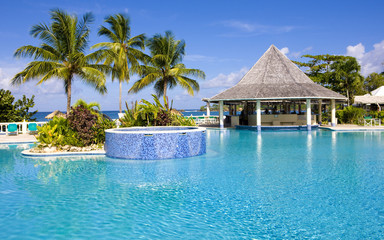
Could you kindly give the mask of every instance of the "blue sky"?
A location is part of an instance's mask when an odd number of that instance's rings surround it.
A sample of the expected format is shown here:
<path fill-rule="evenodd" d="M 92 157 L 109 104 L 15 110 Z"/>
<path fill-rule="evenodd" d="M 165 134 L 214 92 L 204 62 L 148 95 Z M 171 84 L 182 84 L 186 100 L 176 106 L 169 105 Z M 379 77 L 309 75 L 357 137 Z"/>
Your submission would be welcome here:
<path fill-rule="evenodd" d="M 372 72 L 384 72 L 384 13 L 384 1 L 285 1 L 202 1 L 198 0 L 192 1 L 131 1 L 127 0 L 117 1 L 80 1 L 68 0 L 54 1 L 30 0 L 20 1 L 1 1 L 0 16 L 0 88 L 10 89 L 16 97 L 35 95 L 36 108 L 40 111 L 66 110 L 66 98 L 62 83 L 54 79 L 36 87 L 36 81 L 14 87 L 9 85 L 9 80 L 28 63 L 29 59 L 14 59 L 13 54 L 18 47 L 29 44 L 38 45 L 38 41 L 28 34 L 32 25 L 43 22 L 49 23 L 49 11 L 57 7 L 72 13 L 80 15 L 91 11 L 95 16 L 96 20 L 92 27 L 90 45 L 107 40 L 97 36 L 97 30 L 107 15 L 123 12 L 130 16 L 133 36 L 144 33 L 149 37 L 156 33 L 163 33 L 170 29 L 178 39 L 184 39 L 187 45 L 184 62 L 188 68 L 198 68 L 206 72 L 206 79 L 200 81 L 200 92 L 190 97 L 181 87 L 168 91 L 169 98 L 174 100 L 174 107 L 181 109 L 199 108 L 203 103 L 200 98 L 210 97 L 237 83 L 248 70 L 273 43 L 292 60 L 299 60 L 302 54 L 335 54 L 355 56 L 362 66 L 362 73 L 366 75 Z M 108 94 L 100 95 L 76 78 L 73 89 L 72 103 L 79 98 L 100 103 L 103 110 L 118 110 L 118 83 L 107 78 Z M 127 94 L 128 89 L 138 77 L 133 77 L 128 85 L 123 85 L 123 101 L 130 102 L 144 98 L 149 99 L 153 91 L 151 87 L 137 94 Z"/>

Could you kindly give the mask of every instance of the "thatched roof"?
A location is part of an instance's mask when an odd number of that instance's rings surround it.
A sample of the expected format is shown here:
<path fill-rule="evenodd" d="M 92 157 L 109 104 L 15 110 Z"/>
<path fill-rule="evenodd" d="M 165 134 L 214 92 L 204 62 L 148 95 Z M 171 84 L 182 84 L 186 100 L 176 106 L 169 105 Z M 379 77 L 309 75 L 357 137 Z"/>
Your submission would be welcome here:
<path fill-rule="evenodd" d="M 206 101 L 215 102 L 222 100 L 227 101 L 242 100 L 252 100 L 301 99 L 327 99 L 346 100 L 346 97 L 322 86 L 315 83 L 289 59 L 273 45 L 271 46 L 241 80 L 234 86 L 220 93 L 209 99 L 202 99 Z"/>
<path fill-rule="evenodd" d="M 58 110 L 55 110 L 55 111 L 51 113 L 44 118 L 49 119 L 51 119 L 56 116 L 58 117 L 62 117 L 66 118 L 66 114 L 63 113 Z"/>

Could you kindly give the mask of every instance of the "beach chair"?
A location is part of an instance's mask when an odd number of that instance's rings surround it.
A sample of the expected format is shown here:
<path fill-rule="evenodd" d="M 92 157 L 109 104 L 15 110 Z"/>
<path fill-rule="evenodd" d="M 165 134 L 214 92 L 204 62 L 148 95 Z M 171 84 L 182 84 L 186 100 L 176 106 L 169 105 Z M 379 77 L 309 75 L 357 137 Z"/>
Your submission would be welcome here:
<path fill-rule="evenodd" d="M 381 126 L 381 119 L 379 118 L 375 119 L 377 118 L 373 119 L 373 125 L 376 126 Z"/>
<path fill-rule="evenodd" d="M 371 116 L 365 116 L 364 119 L 364 126 L 372 126 L 373 124 L 373 120 Z"/>
<path fill-rule="evenodd" d="M 29 123 L 28 126 L 28 130 L 29 134 L 37 134 L 38 130 L 37 129 L 37 124 L 35 123 Z"/>
<path fill-rule="evenodd" d="M 12 124 L 8 124 L 6 133 L 9 137 L 10 134 L 14 134 L 18 135 L 18 131 L 17 124 L 11 123 Z"/>

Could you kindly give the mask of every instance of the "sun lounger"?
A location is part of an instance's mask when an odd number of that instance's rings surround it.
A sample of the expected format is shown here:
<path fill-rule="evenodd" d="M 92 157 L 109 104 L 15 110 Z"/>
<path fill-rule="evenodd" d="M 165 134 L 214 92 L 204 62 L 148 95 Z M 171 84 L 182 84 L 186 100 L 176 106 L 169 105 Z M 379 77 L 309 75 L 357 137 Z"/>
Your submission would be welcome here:
<path fill-rule="evenodd" d="M 35 123 L 29 123 L 28 126 L 28 130 L 29 134 L 36 134 L 38 130 L 37 129 L 37 124 Z"/>
<path fill-rule="evenodd" d="M 17 124 L 11 123 L 12 124 L 8 124 L 7 129 L 7 135 L 9 136 L 10 134 L 14 134 L 18 135 L 18 131 Z"/>

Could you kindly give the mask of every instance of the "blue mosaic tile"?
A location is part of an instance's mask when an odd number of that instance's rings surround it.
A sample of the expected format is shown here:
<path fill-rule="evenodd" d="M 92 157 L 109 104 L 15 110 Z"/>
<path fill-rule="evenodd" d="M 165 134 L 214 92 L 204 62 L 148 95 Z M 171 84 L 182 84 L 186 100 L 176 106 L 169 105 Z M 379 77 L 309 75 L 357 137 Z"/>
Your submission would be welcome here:
<path fill-rule="evenodd" d="M 206 154 L 206 132 L 204 128 L 190 127 L 149 127 L 147 128 L 124 128 L 108 130 L 106 132 L 105 149 L 107 157 L 131 159 L 159 159 L 182 158 Z"/>

